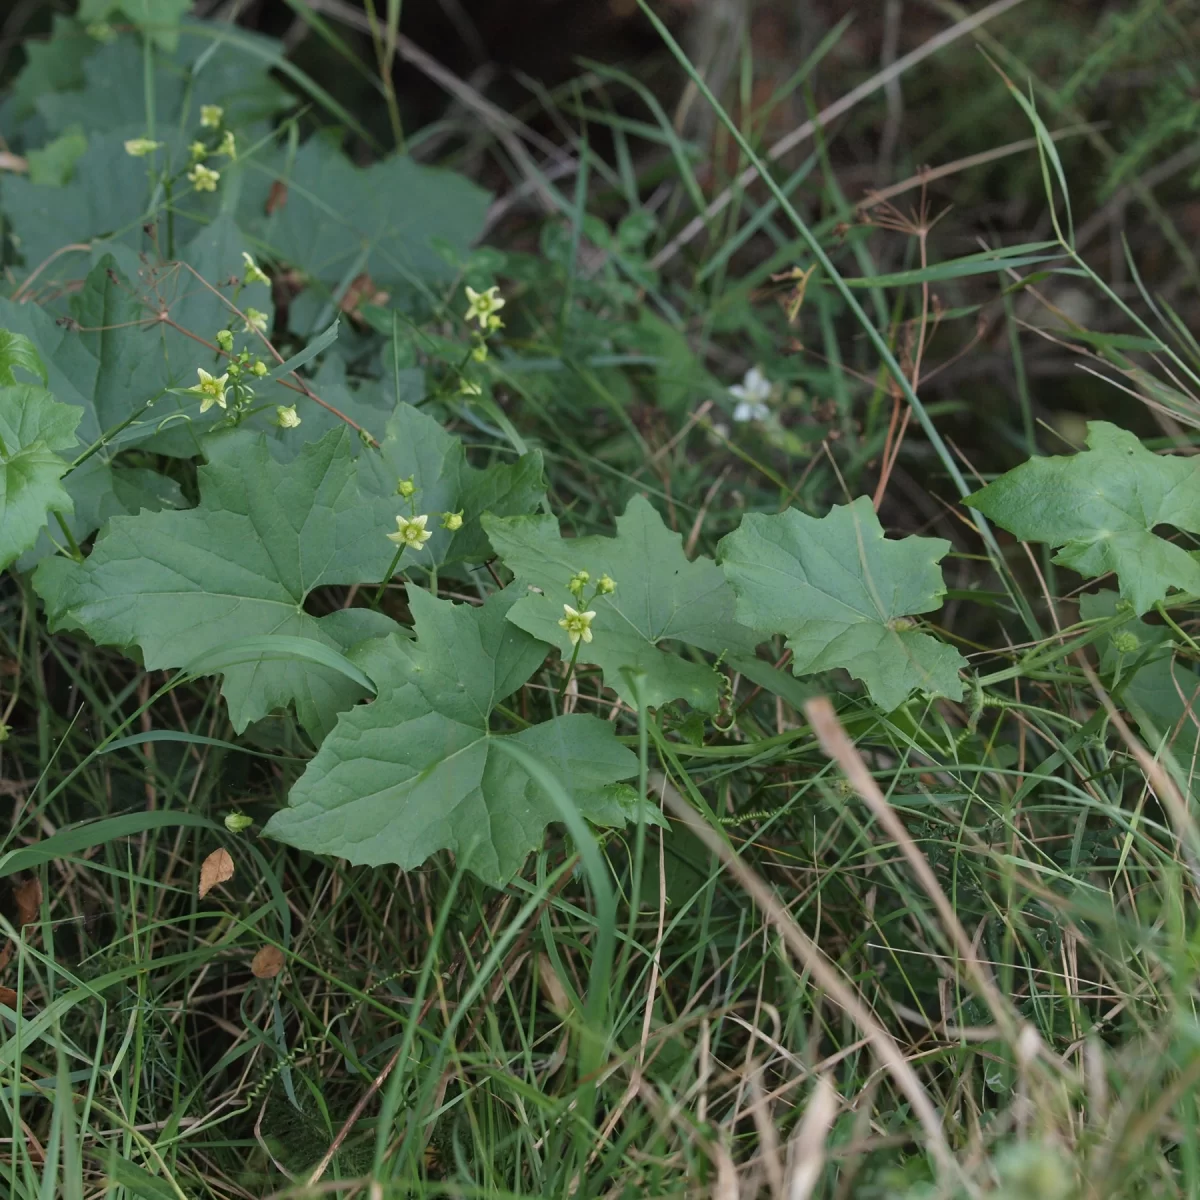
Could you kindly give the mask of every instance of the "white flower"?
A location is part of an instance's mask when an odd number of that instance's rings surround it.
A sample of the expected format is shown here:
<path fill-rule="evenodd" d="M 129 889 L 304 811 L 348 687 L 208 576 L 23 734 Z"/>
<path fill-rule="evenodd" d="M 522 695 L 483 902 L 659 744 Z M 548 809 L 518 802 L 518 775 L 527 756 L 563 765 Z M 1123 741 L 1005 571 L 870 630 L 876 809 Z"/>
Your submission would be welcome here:
<path fill-rule="evenodd" d="M 265 333 L 268 322 L 268 315 L 251 307 L 245 310 L 245 332 L 250 333 Z"/>
<path fill-rule="evenodd" d="M 571 646 L 577 645 L 581 639 L 586 643 L 590 643 L 593 639 L 593 635 L 590 625 L 596 614 L 592 611 L 579 612 L 569 605 L 564 604 L 564 617 L 557 622 L 567 633 Z"/>
<path fill-rule="evenodd" d="M 144 157 L 164 144 L 144 137 L 126 140 L 123 145 L 127 155 L 134 157 Z"/>
<path fill-rule="evenodd" d="M 734 422 L 762 421 L 768 418 L 770 411 L 766 403 L 772 393 L 772 385 L 757 365 L 746 372 L 742 384 L 732 386 L 727 390 L 739 401 L 732 414 Z"/>
<path fill-rule="evenodd" d="M 215 404 L 226 409 L 228 391 L 227 384 L 229 377 L 228 373 L 219 377 L 215 377 L 202 368 L 197 368 L 199 383 L 185 391 L 201 396 L 200 412 L 204 413 Z"/>
<path fill-rule="evenodd" d="M 400 546 L 421 549 L 432 535 L 432 531 L 426 530 L 425 526 L 428 520 L 427 513 L 409 518 L 396 516 L 397 532 L 385 535 L 389 540 Z"/>
<path fill-rule="evenodd" d="M 243 281 L 246 285 L 258 282 L 263 283 L 270 283 L 269 277 L 259 267 L 252 256 L 247 252 L 243 250 L 242 255 L 245 265 Z"/>
<path fill-rule="evenodd" d="M 187 177 L 197 192 L 215 192 L 220 177 L 220 173 L 201 164 L 197 164 L 187 173 Z"/>
<path fill-rule="evenodd" d="M 498 327 L 499 319 L 496 315 L 507 302 L 499 295 L 499 286 L 493 286 L 479 293 L 468 285 L 465 290 L 469 303 L 465 316 L 467 321 L 478 320 L 480 327 L 486 330 Z"/>

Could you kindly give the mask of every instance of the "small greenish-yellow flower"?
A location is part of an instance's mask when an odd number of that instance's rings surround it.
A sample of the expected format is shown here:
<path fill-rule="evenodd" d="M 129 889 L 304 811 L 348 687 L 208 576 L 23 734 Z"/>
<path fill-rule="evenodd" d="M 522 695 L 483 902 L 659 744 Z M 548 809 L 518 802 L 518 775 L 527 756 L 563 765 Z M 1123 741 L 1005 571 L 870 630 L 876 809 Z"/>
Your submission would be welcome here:
<path fill-rule="evenodd" d="M 226 828 L 230 833 L 237 834 L 242 832 L 254 824 L 253 819 L 245 814 L 237 812 L 231 812 L 224 817 L 224 824 Z"/>
<path fill-rule="evenodd" d="M 590 580 L 590 574 L 585 570 L 581 570 L 572 576 L 568 583 L 568 590 L 579 599 L 585 587 Z"/>
<path fill-rule="evenodd" d="M 191 143 L 189 149 L 190 158 L 194 161 L 198 161 L 204 159 L 208 154 L 207 148 L 203 142 L 197 140 Z"/>
<path fill-rule="evenodd" d="M 231 352 L 233 343 L 233 332 L 228 329 L 222 329 L 216 333 L 216 341 L 219 347 L 227 353 Z"/>
<path fill-rule="evenodd" d="M 218 105 L 202 105 L 200 109 L 200 125 L 205 128 L 218 129 L 223 119 L 223 108 Z"/>
<path fill-rule="evenodd" d="M 396 494 L 406 499 L 410 498 L 415 494 L 416 486 L 412 478 L 398 480 L 396 490 Z"/>
<path fill-rule="evenodd" d="M 200 412 L 204 413 L 215 404 L 222 408 L 226 407 L 228 389 L 227 385 L 229 377 L 228 373 L 216 378 L 202 368 L 198 368 L 197 372 L 199 380 L 198 384 L 186 390 L 188 393 L 200 395 L 201 399 Z"/>
<path fill-rule="evenodd" d="M 482 395 L 482 389 L 480 385 L 465 378 L 460 382 L 459 393 L 463 395 L 473 397 Z"/>
<path fill-rule="evenodd" d="M 425 514 L 408 518 L 397 516 L 397 532 L 386 535 L 389 540 L 400 546 L 420 550 L 433 534 L 425 528 L 429 516 Z"/>
<path fill-rule="evenodd" d="M 301 423 L 301 419 L 296 410 L 296 406 L 286 406 L 278 405 L 276 409 L 276 424 L 283 429 L 292 429 L 298 427 Z"/>
<path fill-rule="evenodd" d="M 597 584 L 597 592 L 601 595 L 609 595 L 616 589 L 616 582 L 607 574 L 603 574 L 600 578 Z"/>
<path fill-rule="evenodd" d="M 215 192 L 220 178 L 219 172 L 198 163 L 187 173 L 187 177 L 197 192 Z"/>
<path fill-rule="evenodd" d="M 258 282 L 263 283 L 269 283 L 269 277 L 259 267 L 252 256 L 243 250 L 242 255 L 245 265 L 243 281 L 247 285 Z"/>
<path fill-rule="evenodd" d="M 473 348 L 471 352 L 471 358 L 475 361 L 481 363 L 486 362 L 488 357 L 488 347 L 481 339 Z"/>
<path fill-rule="evenodd" d="M 164 144 L 147 138 L 141 137 L 124 141 L 124 148 L 127 155 L 134 157 L 144 157 L 160 147 Z"/>
<path fill-rule="evenodd" d="M 256 359 L 250 369 L 255 376 L 262 378 L 268 374 L 268 368 L 265 362 L 260 359 Z"/>
<path fill-rule="evenodd" d="M 491 319 L 507 302 L 499 296 L 499 286 L 493 286 L 480 293 L 468 286 L 465 290 L 469 303 L 465 316 L 468 321 L 477 320 L 482 330 L 491 328 Z"/>
<path fill-rule="evenodd" d="M 230 363 L 227 369 L 230 376 L 236 380 L 242 375 L 242 367 L 236 361 Z"/>
<path fill-rule="evenodd" d="M 463 524 L 463 513 L 461 510 L 457 512 L 447 512 L 443 513 L 441 523 L 442 527 L 452 532 L 459 530 Z"/>
<path fill-rule="evenodd" d="M 224 134 L 221 141 L 214 153 L 234 159 L 237 157 L 236 150 L 236 142 L 234 133 L 227 130 Z"/>
<path fill-rule="evenodd" d="M 581 640 L 589 644 L 593 639 L 593 635 L 590 627 L 596 613 L 592 611 L 579 612 L 569 605 L 564 604 L 564 617 L 558 621 L 559 626 L 565 630 L 572 646 L 577 645 Z"/>
<path fill-rule="evenodd" d="M 1115 634 L 1112 639 L 1113 648 L 1120 654 L 1133 654 L 1139 649 L 1141 643 L 1137 634 L 1127 631 L 1122 631 Z"/>
<path fill-rule="evenodd" d="M 487 318 L 486 329 L 489 334 L 495 332 L 504 327 L 504 321 L 497 315 L 493 314 Z"/>
<path fill-rule="evenodd" d="M 253 308 L 246 308 L 245 313 L 245 331 L 249 333 L 265 333 L 268 322 L 268 314 Z"/>

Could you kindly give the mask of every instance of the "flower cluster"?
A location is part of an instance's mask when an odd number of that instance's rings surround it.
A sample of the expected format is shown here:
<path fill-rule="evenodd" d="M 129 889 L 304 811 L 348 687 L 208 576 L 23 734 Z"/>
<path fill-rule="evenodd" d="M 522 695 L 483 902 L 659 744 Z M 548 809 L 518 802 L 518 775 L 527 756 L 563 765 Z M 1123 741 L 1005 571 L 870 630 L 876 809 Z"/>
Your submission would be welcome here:
<path fill-rule="evenodd" d="M 585 606 L 584 592 L 591 580 L 591 574 L 582 568 L 570 577 L 567 587 L 580 607 L 576 608 L 564 603 L 564 615 L 557 624 L 565 630 L 570 643 L 577 653 L 580 643 L 590 643 L 593 638 L 591 624 L 597 613 Z M 597 581 L 588 603 L 601 596 L 610 596 L 615 590 L 617 585 L 610 575 L 603 573 Z"/>

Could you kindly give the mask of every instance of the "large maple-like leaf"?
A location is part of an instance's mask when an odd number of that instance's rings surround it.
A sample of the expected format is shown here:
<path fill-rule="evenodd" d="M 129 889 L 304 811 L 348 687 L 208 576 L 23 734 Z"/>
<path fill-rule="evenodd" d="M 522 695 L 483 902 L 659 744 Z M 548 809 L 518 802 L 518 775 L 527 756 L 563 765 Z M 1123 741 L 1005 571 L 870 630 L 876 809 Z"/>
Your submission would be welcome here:
<path fill-rule="evenodd" d="M 602 667 L 605 684 L 630 704 L 658 705 L 681 698 L 700 710 L 714 711 L 718 703 L 720 678 L 711 666 L 673 654 L 670 643 L 681 643 L 715 654 L 752 654 L 758 638 L 734 619 L 734 596 L 718 567 L 709 558 L 686 559 L 680 535 L 669 530 L 648 500 L 636 495 L 618 520 L 616 537 L 590 536 L 565 540 L 552 517 L 484 518 L 484 526 L 498 555 L 528 591 L 513 608 L 508 619 L 543 641 L 557 646 L 566 658 L 573 652 L 567 632 L 558 625 L 567 603 L 578 605 L 566 586 L 576 571 L 588 571 L 593 584 L 605 573 L 617 582 L 616 591 L 594 601 L 593 640 L 580 646 L 579 661 Z M 641 673 L 642 679 L 636 694 L 622 672 L 625 667 Z"/>
<path fill-rule="evenodd" d="M 793 653 L 792 667 L 797 676 L 842 667 L 866 685 L 875 704 L 888 711 L 896 707 L 914 690 L 958 699 L 964 690 L 957 671 L 967 664 L 955 650 L 916 628 L 911 616 L 939 609 L 945 589 L 939 562 L 951 548 L 945 540 L 912 536 L 897 540 L 887 540 L 869 499 L 861 497 L 847 506 L 835 506 L 825 518 L 814 518 L 791 509 L 777 515 L 747 514 L 738 530 L 726 536 L 719 545 L 719 558 L 737 597 L 737 618 L 761 632 L 784 634 Z"/>
<path fill-rule="evenodd" d="M 53 627 L 80 629 L 99 643 L 140 647 L 146 669 L 181 668 L 214 651 L 256 635 L 299 637 L 339 651 L 380 629 L 375 615 L 358 609 L 317 618 L 304 611 L 308 594 L 321 585 L 373 582 L 381 577 L 391 557 L 386 506 L 361 494 L 346 430 L 308 445 L 286 466 L 273 460 L 264 437 L 236 432 L 211 444 L 209 464 L 199 470 L 201 501 L 197 508 L 112 518 L 85 563 L 56 558 L 42 562 L 34 575 L 35 588 L 45 601 Z M 305 659 L 264 656 L 224 667 L 223 691 L 236 730 L 290 703 L 311 735 L 319 741 L 340 711 L 362 696 L 362 689 L 343 674 Z"/>
<path fill-rule="evenodd" d="M 74 502 L 60 481 L 70 465 L 59 453 L 76 447 L 75 430 L 83 414 L 79 408 L 59 403 L 46 389 L 27 385 L 0 387 L 0 569 L 4 568 L 36 542 L 50 512 L 71 513 Z"/>
<path fill-rule="evenodd" d="M 499 592 L 478 608 L 437 599 L 425 592 L 409 589 L 417 641 L 394 636 L 364 644 L 353 657 L 376 683 L 377 699 L 344 713 L 293 790 L 287 807 L 273 815 L 264 832 L 291 845 L 369 865 L 389 863 L 412 869 L 441 848 L 454 851 L 460 864 L 490 883 L 509 880 L 560 812 L 541 785 L 496 744 L 504 738 L 534 757 L 559 783 L 583 816 L 602 824 L 624 823 L 630 811 L 623 795 L 611 785 L 636 773 L 637 758 L 616 740 L 611 724 L 590 715 L 572 714 L 510 734 L 494 734 L 488 721 L 497 704 L 521 686 L 543 661 L 544 646 L 506 620 L 514 595 Z"/>
<path fill-rule="evenodd" d="M 497 463 L 481 470 L 468 465 L 464 444 L 432 418 L 410 404 L 400 403 L 391 416 L 380 453 L 363 457 L 364 485 L 381 498 L 390 497 L 396 514 L 406 510 L 396 495 L 398 481 L 411 478 L 417 489 L 413 499 L 419 513 L 463 512 L 463 526 L 453 533 L 442 528 L 434 515 L 428 524 L 433 536 L 421 551 L 406 550 L 402 565 L 436 566 L 454 562 L 480 562 L 490 557 L 490 549 L 479 520 L 484 512 L 508 515 L 526 513 L 536 507 L 545 493 L 541 453 L 533 450 L 511 464 Z"/>
<path fill-rule="evenodd" d="M 1023 540 L 1044 542 L 1060 549 L 1054 561 L 1090 578 L 1114 571 L 1122 594 L 1140 615 L 1164 599 L 1170 588 L 1200 594 L 1200 564 L 1189 552 L 1154 533 L 1155 526 L 1170 525 L 1191 533 L 1200 533 L 1200 459 L 1154 455 L 1131 433 L 1101 420 L 1088 423 L 1088 450 L 1075 455 L 1032 458 L 963 501 Z"/>

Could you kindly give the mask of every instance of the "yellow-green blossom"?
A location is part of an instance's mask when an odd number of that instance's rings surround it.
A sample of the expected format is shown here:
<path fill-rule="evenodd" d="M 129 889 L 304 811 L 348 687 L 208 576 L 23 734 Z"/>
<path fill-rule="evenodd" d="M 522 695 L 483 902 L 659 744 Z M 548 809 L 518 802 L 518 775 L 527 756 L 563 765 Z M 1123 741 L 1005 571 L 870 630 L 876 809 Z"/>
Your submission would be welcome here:
<path fill-rule="evenodd" d="M 227 130 L 224 134 L 222 139 L 215 152 L 217 154 L 226 156 L 232 159 L 236 158 L 236 144 L 234 132 Z"/>
<path fill-rule="evenodd" d="M 252 256 L 243 250 L 242 255 L 245 266 L 243 281 L 246 285 L 258 282 L 263 283 L 269 283 L 269 277 L 259 267 Z"/>
<path fill-rule="evenodd" d="M 481 363 L 485 362 L 488 357 L 488 347 L 481 339 L 473 348 L 471 352 L 471 358 L 475 361 Z"/>
<path fill-rule="evenodd" d="M 245 310 L 245 331 L 249 333 L 265 333 L 268 322 L 268 315 L 252 307 Z"/>
<path fill-rule="evenodd" d="M 441 521 L 442 527 L 452 532 L 459 530 L 463 524 L 463 513 L 461 510 L 457 512 L 443 512 Z"/>
<path fill-rule="evenodd" d="M 581 570 L 572 576 L 568 583 L 568 589 L 572 594 L 581 599 L 584 588 L 590 580 L 590 574 L 585 570 Z"/>
<path fill-rule="evenodd" d="M 268 368 L 265 362 L 260 359 L 256 359 L 250 369 L 254 375 L 261 378 L 268 374 Z"/>
<path fill-rule="evenodd" d="M 416 486 L 411 476 L 409 478 L 399 480 L 397 484 L 396 493 L 403 498 L 407 499 L 412 497 L 415 494 Z"/>
<path fill-rule="evenodd" d="M 203 142 L 197 140 L 191 143 L 189 149 L 190 158 L 194 161 L 198 161 L 206 157 L 209 154 L 207 148 Z"/>
<path fill-rule="evenodd" d="M 579 612 L 569 605 L 564 604 L 564 617 L 558 621 L 559 626 L 566 630 L 571 646 L 576 646 L 581 639 L 586 643 L 590 643 L 594 638 L 590 627 L 596 613 L 592 611 Z"/>
<path fill-rule="evenodd" d="M 425 526 L 428 520 L 428 515 L 423 514 L 409 518 L 401 516 L 396 517 L 397 529 L 395 533 L 386 535 L 389 540 L 400 546 L 420 550 L 432 535 L 432 531 L 426 530 Z"/>
<path fill-rule="evenodd" d="M 227 830 L 231 833 L 237 834 L 247 829 L 254 823 L 253 819 L 245 814 L 237 812 L 231 812 L 224 817 L 224 824 Z"/>
<path fill-rule="evenodd" d="M 200 125 L 205 128 L 219 128 L 223 118 L 223 108 L 218 105 L 201 105 L 200 110 Z"/>
<path fill-rule="evenodd" d="M 187 177 L 197 192 L 215 192 L 220 178 L 220 173 L 201 164 L 197 164 L 187 173 Z"/>
<path fill-rule="evenodd" d="M 603 574 L 600 578 L 597 584 L 597 593 L 601 595 L 610 595 L 615 589 L 616 583 L 608 574 Z"/>
<path fill-rule="evenodd" d="M 227 329 L 223 329 L 217 332 L 215 340 L 220 348 L 228 354 L 232 349 L 233 341 L 233 334 L 231 330 Z"/>
<path fill-rule="evenodd" d="M 296 406 L 286 406 L 278 405 L 276 409 L 276 424 L 283 429 L 292 429 L 298 427 L 301 423 L 301 419 L 296 410 Z"/>
<path fill-rule="evenodd" d="M 124 148 L 127 155 L 134 157 L 144 157 L 160 147 L 164 144 L 147 138 L 141 137 L 124 141 Z"/>
<path fill-rule="evenodd" d="M 482 329 L 489 329 L 493 327 L 491 323 L 496 314 L 507 302 L 499 296 L 499 286 L 493 286 L 482 292 L 477 292 L 468 285 L 465 290 L 469 303 L 465 316 L 468 321 L 477 320 Z"/>
<path fill-rule="evenodd" d="M 480 385 L 464 378 L 460 383 L 459 392 L 460 394 L 473 397 L 482 395 L 482 389 Z"/>
<path fill-rule="evenodd" d="M 228 390 L 227 385 L 229 377 L 228 373 L 216 378 L 201 367 L 197 371 L 199 383 L 185 391 L 189 393 L 201 396 L 200 412 L 204 413 L 215 404 L 225 409 Z"/>

